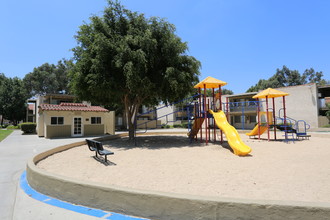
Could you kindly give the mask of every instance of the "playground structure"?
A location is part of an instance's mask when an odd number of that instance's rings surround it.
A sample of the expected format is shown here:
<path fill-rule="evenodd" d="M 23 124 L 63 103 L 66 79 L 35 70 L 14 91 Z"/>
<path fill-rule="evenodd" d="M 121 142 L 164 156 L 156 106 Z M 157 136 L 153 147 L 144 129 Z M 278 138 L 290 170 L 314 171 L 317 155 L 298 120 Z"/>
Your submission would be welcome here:
<path fill-rule="evenodd" d="M 243 143 L 236 129 L 228 123 L 227 117 L 222 110 L 221 87 L 227 84 L 227 83 L 212 77 L 208 77 L 193 87 L 198 89 L 198 94 L 192 96 L 171 104 L 172 105 L 164 105 L 156 109 L 137 115 L 137 117 L 159 110 L 166 107 L 181 105 L 182 107 L 153 119 L 139 124 L 135 123 L 135 127 L 144 125 L 147 132 L 147 125 L 150 121 L 157 120 L 161 118 L 166 118 L 166 123 L 170 122 L 174 122 L 177 120 L 169 121 L 168 116 L 175 113 L 182 112 L 186 109 L 189 133 L 188 134 L 190 141 L 197 140 L 197 136 L 199 135 L 201 143 L 205 141 L 206 145 L 212 139 L 211 136 L 213 136 L 213 142 L 216 142 L 217 137 L 216 130 L 217 125 L 220 129 L 220 142 L 223 143 L 223 132 L 224 132 L 231 147 L 236 155 L 243 156 L 249 154 L 252 149 Z M 212 93 L 211 97 L 207 97 L 207 89 L 211 89 Z"/>
<path fill-rule="evenodd" d="M 208 77 L 196 85 L 195 84 L 194 88 L 198 89 L 199 97 L 197 102 L 195 102 L 194 115 L 194 122 L 192 127 L 188 135 L 191 141 L 195 139 L 197 142 L 197 137 L 199 133 L 201 143 L 203 140 L 203 130 L 204 128 L 205 141 L 206 145 L 211 139 L 211 120 L 213 120 L 213 141 L 216 142 L 216 126 L 218 126 L 220 130 L 220 137 L 221 145 L 223 142 L 223 131 L 227 138 L 229 146 L 233 149 L 235 155 L 241 156 L 245 156 L 251 152 L 251 148 L 245 144 L 244 144 L 235 128 L 229 124 L 227 118 L 225 114 L 222 110 L 221 91 L 221 87 L 228 83 L 216 79 L 211 77 Z M 212 96 L 207 99 L 207 89 L 212 89 Z M 217 94 L 215 89 L 218 89 Z"/>
<path fill-rule="evenodd" d="M 237 131 L 228 121 L 229 103 L 223 103 L 221 99 L 222 93 L 221 87 L 227 84 L 227 83 L 212 77 L 207 77 L 193 87 L 198 89 L 198 94 L 184 99 L 170 105 L 175 106 L 181 105 L 182 107 L 152 120 L 156 120 L 162 118 L 166 118 L 166 122 L 175 122 L 168 120 L 168 115 L 183 112 L 186 108 L 186 118 L 188 122 L 189 136 L 191 143 L 193 140 L 197 141 L 199 136 L 200 142 L 205 142 L 207 145 L 209 141 L 217 142 L 217 126 L 220 130 L 220 142 L 223 143 L 223 133 L 225 133 L 229 145 L 233 150 L 236 155 L 244 156 L 251 152 L 251 148 L 243 143 Z M 294 134 L 298 138 L 310 137 L 305 131 L 310 127 L 304 120 L 295 120 L 286 116 L 285 97 L 290 94 L 269 88 L 252 97 L 257 101 L 250 101 L 248 104 L 257 109 L 257 123 L 251 132 L 245 134 L 251 137 L 256 135 L 260 140 L 260 136 L 267 131 L 268 142 L 270 139 L 270 130 L 273 129 L 274 135 L 274 139 L 277 140 L 276 133 L 277 129 L 284 132 L 285 141 L 289 141 L 289 135 L 293 141 L 295 139 Z M 278 116 L 274 115 L 276 111 L 274 98 L 283 98 L 283 106 L 279 111 Z M 139 115 L 147 114 L 169 106 L 165 105 L 153 110 Z M 272 108 L 269 107 L 269 99 L 272 99 Z M 264 102 L 266 108 L 261 109 Z M 209 91 L 207 96 L 207 90 L 211 90 L 211 96 Z M 151 121 L 143 122 L 145 125 Z M 260 100 L 265 98 L 265 102 Z"/>
<path fill-rule="evenodd" d="M 258 107 L 257 114 L 258 122 L 252 131 L 245 134 L 249 136 L 254 136 L 258 135 L 259 140 L 261 135 L 267 130 L 267 134 L 268 142 L 270 139 L 270 128 L 273 128 L 274 135 L 274 139 L 277 140 L 276 133 L 276 129 L 284 131 L 285 141 L 287 141 L 290 139 L 287 137 L 291 136 L 291 141 L 295 139 L 294 135 L 295 133 L 297 138 L 302 137 L 302 138 L 307 137 L 307 138 L 311 135 L 307 135 L 307 131 L 310 127 L 305 121 L 301 120 L 296 120 L 286 116 L 285 96 L 287 96 L 290 94 L 275 89 L 269 88 L 263 91 L 252 97 L 257 99 Z M 280 98 L 278 97 L 282 97 L 283 101 L 283 107 L 279 111 L 279 116 L 275 116 L 275 98 Z M 260 111 L 260 99 L 265 99 L 266 105 L 266 112 Z M 269 108 L 269 99 L 272 99 L 272 108 Z M 263 123 L 261 120 L 261 116 L 265 115 L 265 120 Z M 283 116 L 281 116 L 281 112 L 283 112 Z"/>

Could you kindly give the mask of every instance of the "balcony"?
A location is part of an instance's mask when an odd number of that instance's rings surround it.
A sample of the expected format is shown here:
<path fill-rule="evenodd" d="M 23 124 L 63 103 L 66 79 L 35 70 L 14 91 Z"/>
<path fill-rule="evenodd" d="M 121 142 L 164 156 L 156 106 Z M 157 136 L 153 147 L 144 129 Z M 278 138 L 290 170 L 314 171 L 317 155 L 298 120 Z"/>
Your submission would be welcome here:
<path fill-rule="evenodd" d="M 254 101 L 247 101 L 245 102 L 233 102 L 229 103 L 229 111 L 232 112 L 256 112 L 258 109 L 258 102 Z"/>

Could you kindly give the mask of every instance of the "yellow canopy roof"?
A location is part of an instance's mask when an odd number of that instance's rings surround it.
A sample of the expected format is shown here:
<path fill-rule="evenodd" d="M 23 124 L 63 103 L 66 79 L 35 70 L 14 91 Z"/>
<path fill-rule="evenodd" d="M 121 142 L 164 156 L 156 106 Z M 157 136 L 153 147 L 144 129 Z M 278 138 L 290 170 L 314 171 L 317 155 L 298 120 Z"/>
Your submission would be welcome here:
<path fill-rule="evenodd" d="M 286 93 L 275 89 L 269 88 L 260 92 L 254 96 L 252 97 L 256 99 L 257 98 L 272 98 L 281 97 L 289 95 L 289 93 Z"/>
<path fill-rule="evenodd" d="M 216 79 L 212 77 L 209 76 L 194 86 L 194 88 L 204 88 L 204 86 L 205 84 L 205 88 L 209 89 L 212 88 L 218 88 L 219 86 L 223 86 L 227 84 L 226 82 Z"/>

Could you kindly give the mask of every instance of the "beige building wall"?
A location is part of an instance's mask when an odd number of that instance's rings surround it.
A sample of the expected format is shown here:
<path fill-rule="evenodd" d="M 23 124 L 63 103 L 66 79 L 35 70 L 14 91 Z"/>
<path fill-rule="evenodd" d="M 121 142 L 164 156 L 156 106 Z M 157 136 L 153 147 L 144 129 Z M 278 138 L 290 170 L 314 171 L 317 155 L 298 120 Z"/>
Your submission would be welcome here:
<path fill-rule="evenodd" d="M 137 128 L 140 129 L 153 129 L 160 128 L 161 124 L 161 121 L 159 120 L 137 120 Z"/>
<path fill-rule="evenodd" d="M 107 113 L 104 113 L 104 117 L 105 133 L 108 134 L 115 134 L 115 112 L 113 111 L 111 111 Z"/>
<path fill-rule="evenodd" d="M 329 119 L 325 116 L 318 116 L 318 123 L 319 127 L 323 127 L 329 125 L 330 123 L 329 124 Z"/>
<path fill-rule="evenodd" d="M 165 107 L 157 110 L 157 115 L 158 119 L 160 122 L 160 124 L 165 124 L 172 125 L 175 123 L 173 123 L 175 115 L 176 114 L 171 114 L 169 113 L 173 113 L 174 109 L 174 107 L 172 106 L 167 106 L 169 107 Z M 166 115 L 168 116 L 165 116 Z M 163 116 L 165 117 L 162 117 Z"/>
<path fill-rule="evenodd" d="M 276 89 L 290 94 L 285 97 L 286 113 L 287 116 L 296 120 L 303 120 L 307 122 L 312 128 L 318 127 L 318 104 L 317 89 L 316 84 L 312 83 L 314 84 L 309 84 L 297 86 L 278 88 Z M 279 109 L 283 108 L 283 98 L 282 97 L 278 98 L 275 98 L 275 114 L 277 117 L 279 113 Z M 272 108 L 272 101 L 270 98 L 269 103 L 269 108 Z M 263 104 L 264 109 L 266 104 Z M 283 111 L 282 113 L 283 117 Z"/>
<path fill-rule="evenodd" d="M 37 129 L 39 137 L 43 136 L 47 138 L 60 137 L 69 137 L 73 136 L 73 121 L 75 117 L 82 117 L 82 136 L 94 135 L 113 134 L 115 133 L 115 129 L 114 112 L 90 112 L 68 111 L 43 111 L 38 118 L 38 125 Z M 64 125 L 51 125 L 51 117 L 64 117 Z M 101 117 L 101 124 L 91 124 L 91 117 Z"/>
<path fill-rule="evenodd" d="M 41 111 L 38 115 L 37 113 L 37 125 L 36 130 L 39 137 L 43 137 L 45 136 L 44 132 L 45 128 L 44 121 L 44 115 Z"/>

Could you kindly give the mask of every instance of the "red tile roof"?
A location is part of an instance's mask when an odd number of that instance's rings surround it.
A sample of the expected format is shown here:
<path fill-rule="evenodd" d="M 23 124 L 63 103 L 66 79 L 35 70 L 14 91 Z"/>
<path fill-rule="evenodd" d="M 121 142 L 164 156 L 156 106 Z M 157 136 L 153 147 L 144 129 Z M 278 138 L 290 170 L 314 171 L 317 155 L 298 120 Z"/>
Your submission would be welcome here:
<path fill-rule="evenodd" d="M 50 104 L 42 104 L 39 106 L 42 111 L 84 111 L 101 112 L 106 112 L 110 111 L 106 109 L 99 106 L 91 106 L 80 103 L 61 103 L 60 105 Z"/>

